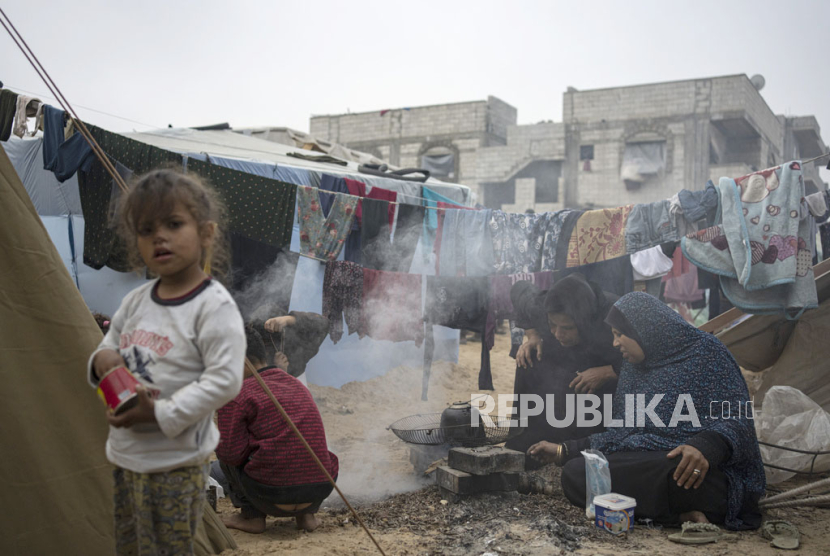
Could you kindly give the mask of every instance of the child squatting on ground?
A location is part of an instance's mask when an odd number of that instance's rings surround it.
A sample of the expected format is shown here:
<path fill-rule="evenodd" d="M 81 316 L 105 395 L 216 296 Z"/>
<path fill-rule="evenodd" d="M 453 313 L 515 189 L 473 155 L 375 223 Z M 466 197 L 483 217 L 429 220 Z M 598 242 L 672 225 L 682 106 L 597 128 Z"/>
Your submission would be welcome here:
<path fill-rule="evenodd" d="M 328 450 L 322 418 L 309 390 L 298 380 L 275 366 L 267 364 L 266 346 L 254 327 L 247 327 L 247 358 L 244 382 L 240 394 L 217 412 L 221 439 L 216 451 L 218 461 L 211 465 L 211 475 L 226 489 L 232 502 L 241 512 L 223 519 L 227 527 L 253 533 L 262 533 L 266 527 L 266 516 L 294 517 L 298 528 L 310 532 L 317 528 L 319 522 L 315 515 L 323 502 L 333 491 L 332 485 L 253 376 L 257 371 L 332 478 L 337 479 L 339 468 L 338 458 Z"/>
<path fill-rule="evenodd" d="M 114 466 L 115 537 L 117 554 L 192 554 L 194 537 L 204 505 L 208 458 L 219 443 L 219 433 L 213 422 L 213 412 L 235 397 L 241 388 L 245 355 L 245 332 L 239 309 L 226 289 L 202 270 L 209 253 L 214 266 L 227 258 L 218 242 L 222 208 L 210 190 L 196 178 L 173 170 L 155 170 L 137 180 L 120 207 L 120 231 L 138 268 L 144 265 L 159 278 L 132 291 L 125 297 L 111 321 L 109 330 L 89 361 L 89 382 L 95 387 L 108 370 L 125 365 L 146 387 L 139 387 L 138 404 L 118 415 L 107 413 L 110 430 L 105 451 Z"/>

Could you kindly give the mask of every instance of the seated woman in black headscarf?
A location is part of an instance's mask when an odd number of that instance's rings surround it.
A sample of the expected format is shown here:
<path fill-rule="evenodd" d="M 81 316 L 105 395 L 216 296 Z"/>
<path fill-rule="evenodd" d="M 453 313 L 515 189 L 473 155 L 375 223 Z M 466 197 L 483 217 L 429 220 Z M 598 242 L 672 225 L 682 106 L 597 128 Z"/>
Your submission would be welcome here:
<path fill-rule="evenodd" d="M 733 530 L 758 528 L 761 522 L 757 503 L 765 489 L 765 476 L 750 408 L 748 391 L 738 366 L 725 346 L 714 336 L 689 325 L 675 312 L 654 297 L 639 291 L 624 295 L 610 311 L 606 320 L 613 327 L 614 343 L 625 359 L 614 400 L 613 418 L 622 420 L 620 425 L 589 437 L 557 444 L 542 442 L 530 448 L 529 454 L 543 461 L 566 462 L 562 477 L 563 492 L 573 504 L 583 506 L 586 498 L 585 462 L 579 451 L 590 448 L 601 451 L 608 459 L 613 492 L 637 499 L 636 515 L 666 524 L 690 521 L 719 523 Z M 629 412 L 640 416 L 626 415 L 626 397 Z M 634 399 L 639 406 L 636 411 L 632 406 Z"/>
<path fill-rule="evenodd" d="M 583 275 L 574 273 L 556 282 L 549 291 L 540 292 L 532 283 L 524 281 L 516 283 L 511 290 L 511 298 L 517 318 L 517 325 L 525 329 L 527 339 L 517 354 L 517 369 L 513 393 L 521 395 L 536 394 L 548 405 L 546 395 L 553 395 L 555 419 L 561 422 L 567 415 L 566 394 L 594 394 L 600 397 L 614 392 L 617 378 L 616 370 L 622 365 L 622 356 L 612 345 L 611 328 L 603 320 L 617 297 L 600 289 L 595 283 L 587 281 Z M 522 433 L 507 442 L 505 447 L 524 452 L 532 445 L 542 440 L 557 442 L 578 438 L 603 430 L 601 425 L 588 428 L 578 427 L 576 419 L 567 427 L 555 427 L 547 421 L 548 407 L 540 415 L 522 415 L 520 402 L 517 418 L 522 424 Z M 541 466 L 538 461 L 528 458 L 527 467 L 532 469 Z"/>

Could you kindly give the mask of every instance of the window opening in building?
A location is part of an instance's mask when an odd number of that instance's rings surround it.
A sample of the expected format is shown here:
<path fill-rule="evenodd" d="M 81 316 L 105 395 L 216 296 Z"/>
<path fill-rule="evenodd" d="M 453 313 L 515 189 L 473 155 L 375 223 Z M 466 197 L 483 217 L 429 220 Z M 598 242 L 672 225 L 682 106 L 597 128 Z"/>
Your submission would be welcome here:
<path fill-rule="evenodd" d="M 455 156 L 453 152 L 449 147 L 437 146 L 429 149 L 422 155 L 421 160 L 420 167 L 429 171 L 432 177 L 453 179 L 456 177 L 455 168 Z"/>
<path fill-rule="evenodd" d="M 639 188 L 650 179 L 662 177 L 664 173 L 666 162 L 666 141 L 651 141 L 647 142 L 626 143 L 621 168 L 621 177 L 628 190 L 635 190 Z"/>
<path fill-rule="evenodd" d="M 594 158 L 594 145 L 580 145 L 580 159 L 583 163 L 583 171 L 591 171 L 591 162 Z"/>
<path fill-rule="evenodd" d="M 580 148 L 580 161 L 589 160 L 594 160 L 594 145 L 581 145 Z"/>

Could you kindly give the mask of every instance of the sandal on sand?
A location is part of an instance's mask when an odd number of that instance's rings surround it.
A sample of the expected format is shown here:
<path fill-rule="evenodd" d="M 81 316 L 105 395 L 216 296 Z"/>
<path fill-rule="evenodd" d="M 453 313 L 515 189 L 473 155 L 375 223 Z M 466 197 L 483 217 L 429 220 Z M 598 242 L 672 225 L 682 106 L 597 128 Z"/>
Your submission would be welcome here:
<path fill-rule="evenodd" d="M 800 538 L 800 534 L 797 528 L 790 522 L 783 520 L 770 520 L 763 523 L 761 533 L 764 538 L 771 541 L 771 546 L 782 549 L 793 550 L 799 548 Z"/>
<path fill-rule="evenodd" d="M 672 534 L 668 536 L 669 540 L 677 543 L 689 545 L 694 545 L 710 543 L 715 543 L 722 538 L 723 534 L 719 527 L 710 523 L 686 522 L 682 524 L 681 533 Z"/>

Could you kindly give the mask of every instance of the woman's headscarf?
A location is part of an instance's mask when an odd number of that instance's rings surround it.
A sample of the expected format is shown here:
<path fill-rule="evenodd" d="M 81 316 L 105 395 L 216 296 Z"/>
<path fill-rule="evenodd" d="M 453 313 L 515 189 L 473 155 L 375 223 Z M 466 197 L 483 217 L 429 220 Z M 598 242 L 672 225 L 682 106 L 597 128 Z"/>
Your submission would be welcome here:
<path fill-rule="evenodd" d="M 595 353 L 605 353 L 612 359 L 617 359 L 619 353 L 613 346 L 613 338 L 610 328 L 603 320 L 617 298 L 612 294 L 606 293 L 596 284 L 587 280 L 582 274 L 574 273 L 556 282 L 548 292 L 544 300 L 545 312 L 565 314 L 574 320 L 580 336 L 580 347 L 584 350 L 589 350 Z"/>
<path fill-rule="evenodd" d="M 618 317 L 624 318 L 637 337 L 645 355 L 644 361 L 638 364 L 623 363 L 614 403 L 614 418 L 624 419 L 626 395 L 644 394 L 646 405 L 658 394 L 664 394 L 654 411 L 666 427 L 658 427 L 647 418 L 644 427 L 617 427 L 591 437 L 591 447 L 606 453 L 629 451 L 665 451 L 674 449 L 702 431 L 718 432 L 731 447 L 731 457 L 719 466 L 729 480 L 727 526 L 732 529 L 745 528 L 738 516 L 746 501 L 759 499 L 765 488 L 764 472 L 753 421 L 746 416 L 749 394 L 738 365 L 726 348 L 717 338 L 686 323 L 681 316 L 657 299 L 643 292 L 633 292 L 622 297 L 613 305 L 618 314 L 612 314 L 612 325 L 620 331 Z M 690 407 L 679 400 L 681 394 L 689 394 L 699 421 L 700 427 L 685 419 L 670 426 L 675 407 L 682 407 L 680 414 L 690 416 Z M 722 402 L 728 402 L 731 409 L 731 418 L 721 418 Z M 718 409 L 713 416 L 709 406 Z"/>

